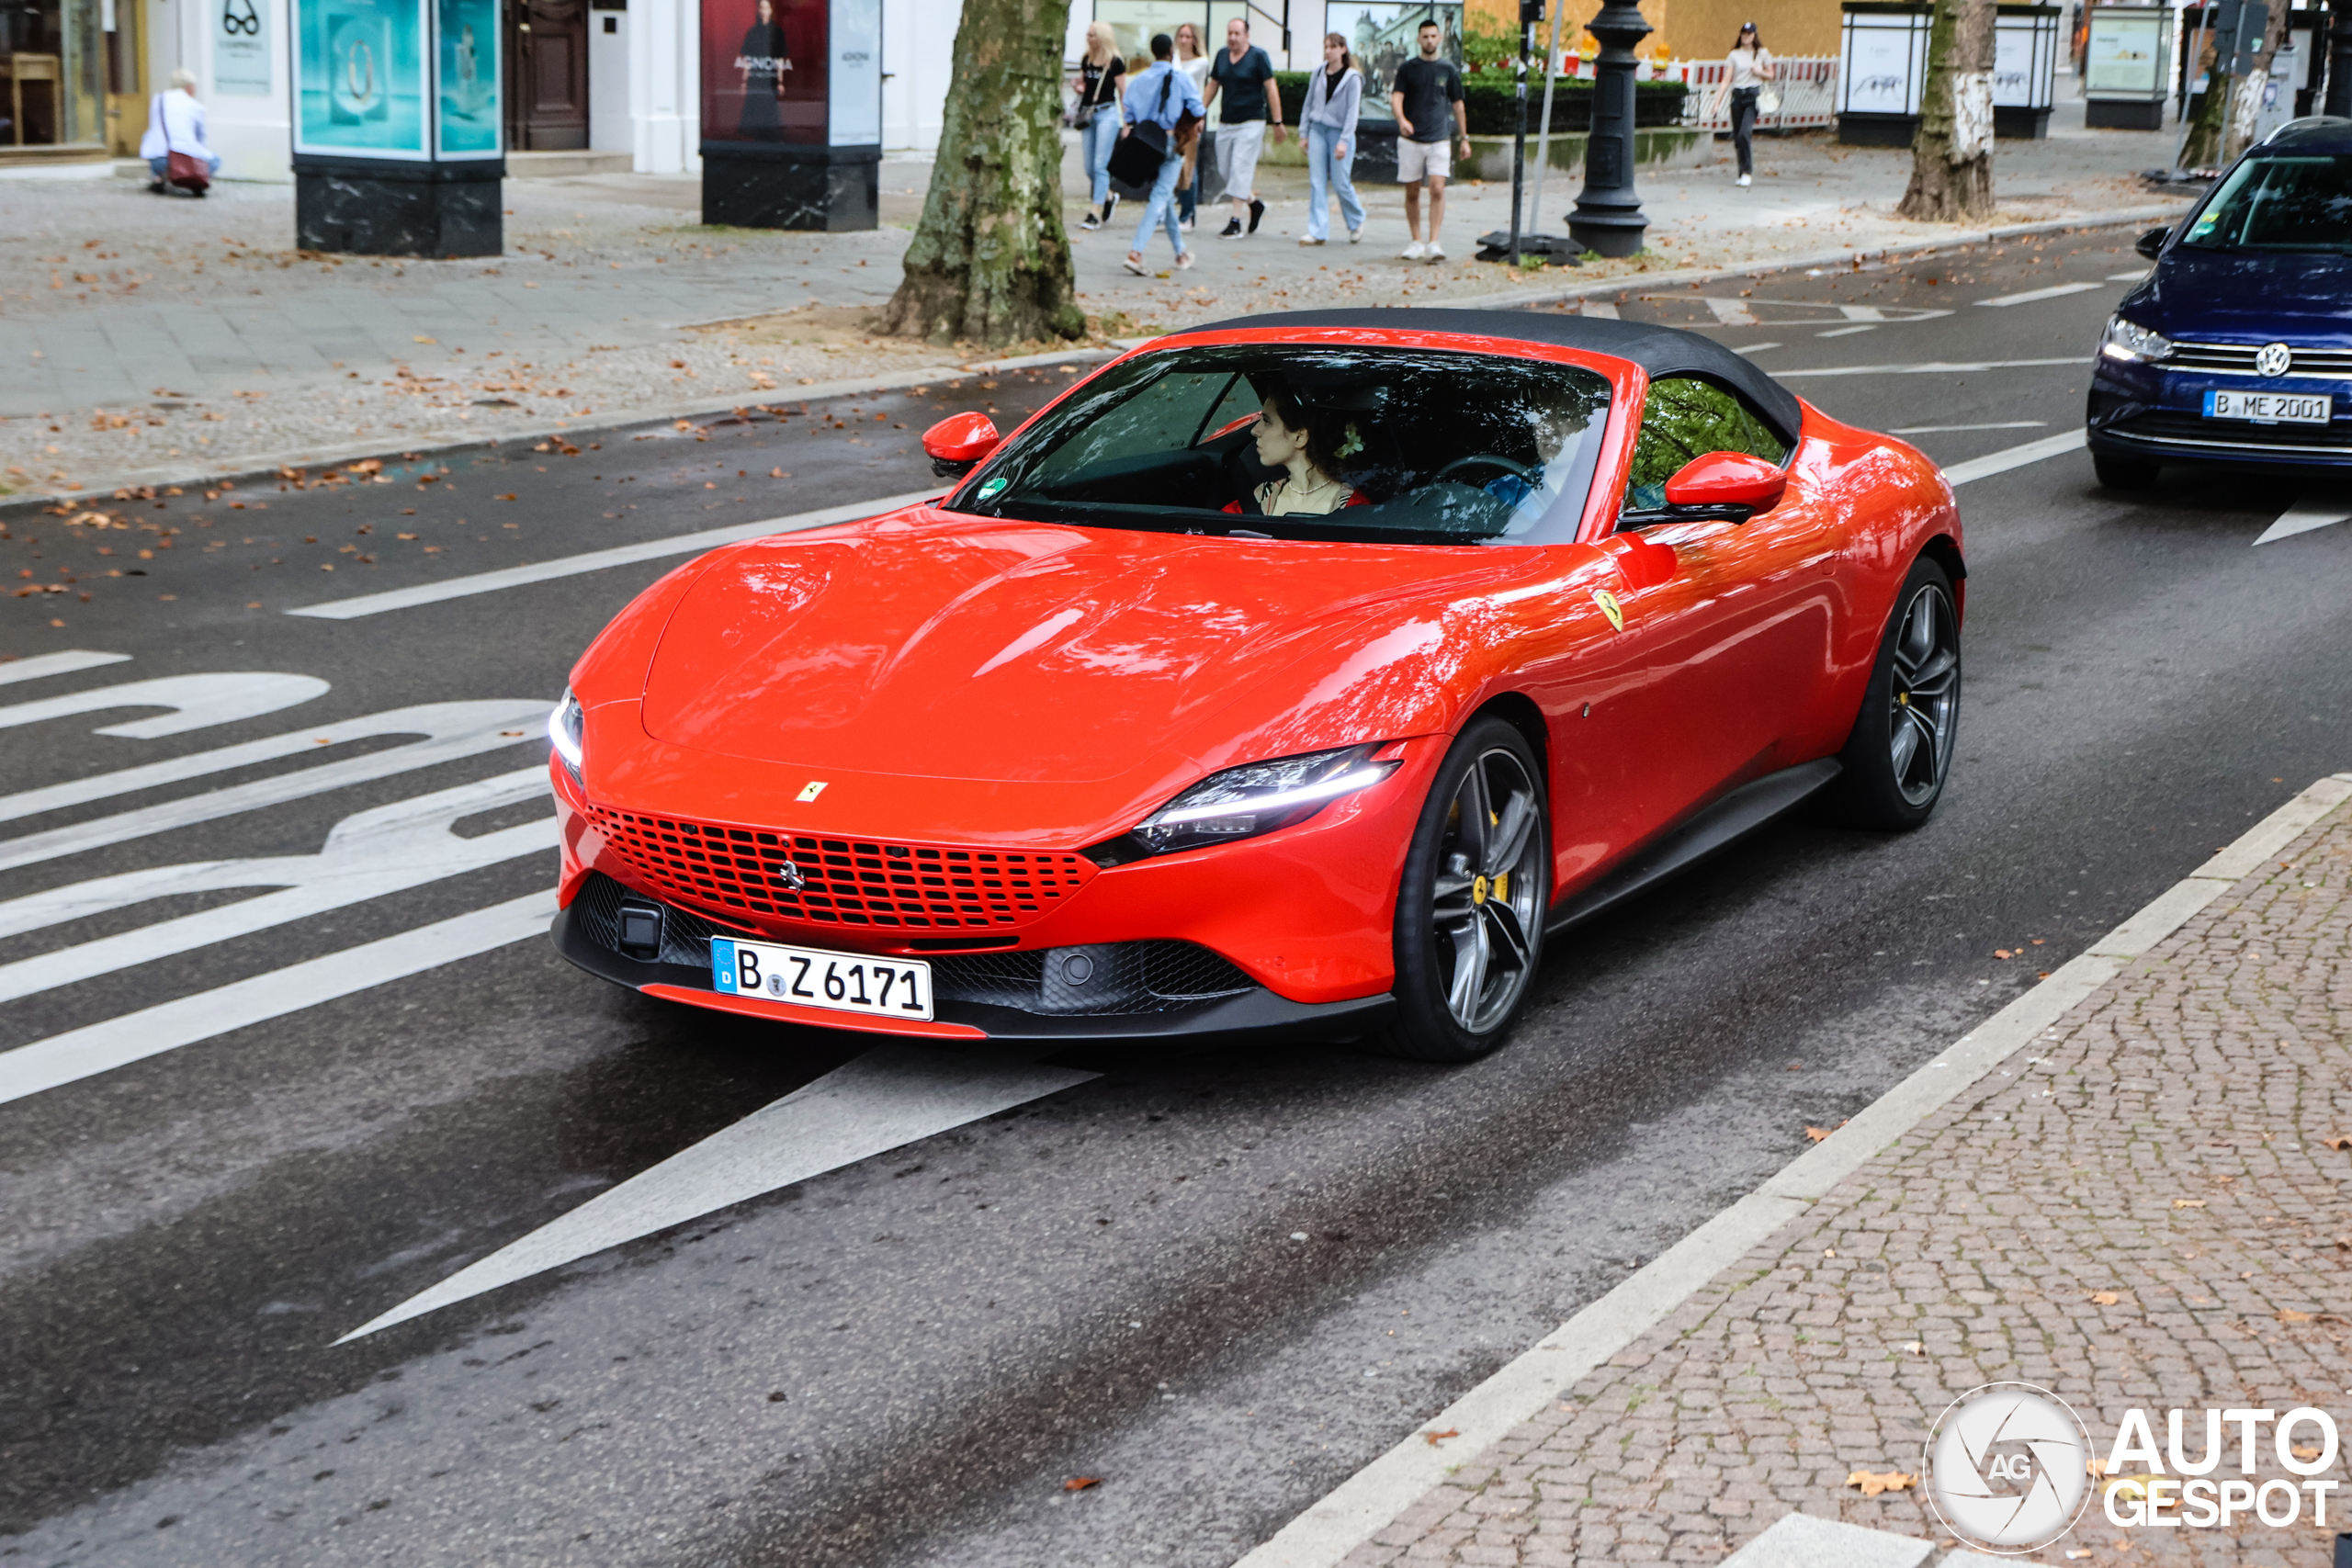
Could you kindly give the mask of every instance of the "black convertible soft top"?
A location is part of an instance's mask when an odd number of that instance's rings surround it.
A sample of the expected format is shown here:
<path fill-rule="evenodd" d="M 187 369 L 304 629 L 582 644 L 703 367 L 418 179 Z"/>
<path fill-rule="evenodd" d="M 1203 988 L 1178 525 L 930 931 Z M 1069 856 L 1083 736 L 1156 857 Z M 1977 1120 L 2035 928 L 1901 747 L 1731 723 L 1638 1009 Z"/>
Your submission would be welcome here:
<path fill-rule="evenodd" d="M 1457 333 L 1569 347 L 1625 359 L 1641 366 L 1649 376 L 1689 375 L 1718 381 L 1742 393 L 1773 422 L 1781 436 L 1793 444 L 1801 434 L 1802 415 L 1797 398 L 1746 358 L 1697 333 L 1675 328 L 1556 312 L 1402 308 L 1288 312 L 1238 318 L 1185 329 L 1183 333 L 1247 329 L 1316 329 L 1350 328 Z"/>

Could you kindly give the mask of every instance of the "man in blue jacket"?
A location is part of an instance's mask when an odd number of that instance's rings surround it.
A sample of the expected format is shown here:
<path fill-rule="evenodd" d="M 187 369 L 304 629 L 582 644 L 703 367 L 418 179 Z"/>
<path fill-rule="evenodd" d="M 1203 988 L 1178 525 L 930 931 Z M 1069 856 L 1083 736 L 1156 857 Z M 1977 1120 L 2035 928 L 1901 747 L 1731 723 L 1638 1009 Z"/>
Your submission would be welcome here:
<path fill-rule="evenodd" d="M 1184 161 L 1176 147 L 1175 128 L 1186 113 L 1204 118 L 1205 108 L 1197 87 L 1187 73 L 1173 67 L 1173 39 L 1164 33 L 1153 36 L 1150 45 L 1155 63 L 1129 82 L 1123 103 L 1123 138 L 1135 134 L 1137 125 L 1152 124 L 1165 132 L 1164 146 L 1169 155 L 1163 159 L 1145 206 L 1134 244 L 1123 265 L 1136 276 L 1148 276 L 1143 253 L 1154 225 L 1164 223 L 1175 252 L 1176 268 L 1190 268 L 1194 263 L 1185 245 L 1175 207 L 1174 187 Z"/>

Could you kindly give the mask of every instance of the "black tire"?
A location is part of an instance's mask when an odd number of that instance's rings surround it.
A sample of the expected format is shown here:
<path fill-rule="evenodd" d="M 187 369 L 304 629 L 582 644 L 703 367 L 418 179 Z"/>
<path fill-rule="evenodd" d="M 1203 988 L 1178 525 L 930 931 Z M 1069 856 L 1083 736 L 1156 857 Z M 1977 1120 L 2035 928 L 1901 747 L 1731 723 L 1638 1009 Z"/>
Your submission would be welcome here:
<path fill-rule="evenodd" d="M 1835 818 L 1857 826 L 1896 832 L 1917 829 L 1932 816 L 1949 778 L 1954 750 L 1962 682 L 1957 604 L 1950 577 L 1939 563 L 1924 556 L 1913 565 L 1890 615 L 1857 720 L 1839 758 L 1844 770 L 1826 801 Z M 1920 615 L 1933 617 L 1923 628 Z"/>
<path fill-rule="evenodd" d="M 1424 1061 L 1459 1063 L 1483 1056 L 1507 1039 L 1523 1010 L 1541 963 L 1550 889 L 1548 799 L 1544 773 L 1529 743 L 1517 728 L 1498 717 L 1476 719 L 1455 739 L 1436 776 L 1416 828 L 1400 883 L 1394 935 L 1396 1008 L 1376 1043 L 1391 1055 Z M 1477 775 L 1476 799 L 1501 804 L 1478 835 L 1463 831 L 1474 771 Z M 1464 962 L 1479 965 L 1465 976 Z"/>
<path fill-rule="evenodd" d="M 2159 465 L 2155 462 L 2108 454 L 2094 452 L 2092 457 L 2096 479 L 2102 488 L 2119 491 L 2143 491 L 2154 488 L 2159 477 Z"/>

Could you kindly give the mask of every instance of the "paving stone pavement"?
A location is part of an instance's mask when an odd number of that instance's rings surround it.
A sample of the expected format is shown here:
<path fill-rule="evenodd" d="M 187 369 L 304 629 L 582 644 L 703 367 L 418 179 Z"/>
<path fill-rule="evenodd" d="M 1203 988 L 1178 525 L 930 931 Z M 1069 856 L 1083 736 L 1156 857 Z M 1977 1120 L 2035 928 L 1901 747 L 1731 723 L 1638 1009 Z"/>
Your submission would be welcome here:
<path fill-rule="evenodd" d="M 2053 1390 L 2082 1416 L 2102 1457 L 2127 1408 L 2150 1409 L 2161 1444 L 2167 1409 L 2184 1409 L 2196 1452 L 2205 1407 L 2321 1408 L 2352 1432 L 2352 1218 L 2342 1199 L 2352 1164 L 2352 805 L 2346 804 L 2069 1013 L 2026 1054 L 1934 1114 L 1627 1348 L 1347 1556 L 1344 1568 L 1448 1563 L 1544 1568 L 1660 1561 L 1716 1563 L 1793 1511 L 1956 1548 L 1916 1487 L 1867 1498 L 1847 1480 L 1854 1471 L 1919 1472 L 1926 1429 L 1952 1399 L 1987 1382 L 2018 1380 Z M 2115 1528 L 2096 1495 L 2072 1535 L 2024 1562 L 2276 1565 L 2326 1564 L 2352 1500 L 2333 1500 L 2326 1523 L 2272 1529 L 2242 1517 L 2230 1529 Z M 2264 1440 L 2254 1481 L 2289 1480 Z"/>
<path fill-rule="evenodd" d="M 236 473 L 296 454 L 385 452 L 771 399 L 811 386 L 957 364 L 934 346 L 866 337 L 857 324 L 890 295 L 931 175 L 928 162 L 895 156 L 883 164 L 882 228 L 860 233 L 808 234 L 703 226 L 698 176 L 606 175 L 506 182 L 505 254 L 459 261 L 325 256 L 293 250 L 291 187 L 224 182 L 206 202 L 148 196 L 138 181 L 0 181 L 0 491 L 105 489 L 167 473 Z M 1471 259 L 1475 234 L 1507 224 L 1508 185 L 1459 184 L 1450 193 L 1445 264 L 1406 263 L 1401 189 L 1366 187 L 1365 243 L 1304 248 L 1305 170 L 1268 166 L 1261 179 L 1271 210 L 1257 236 L 1217 239 L 1222 211 L 1202 214 L 1193 271 L 1174 272 L 1164 237 L 1148 252 L 1159 275 L 1135 278 L 1120 264 L 1136 228 L 1132 203 L 1099 233 L 1077 230 L 1085 191 L 1073 163 L 1064 169 L 1081 304 L 1109 338 L 1267 310 L 1437 302 L 1544 284 Z M 1908 150 L 1843 148 L 1815 133 L 1764 143 L 1755 187 L 1733 188 L 1727 148 L 1707 145 L 1702 166 L 1644 171 L 1640 186 L 1653 223 L 1645 257 L 1549 276 L 1548 281 L 1639 280 L 1644 271 L 1740 265 L 1932 240 L 1944 231 L 1892 218 L 1910 168 Z M 2002 142 L 1996 159 L 2002 222 L 2145 209 L 2155 197 L 2132 173 L 2170 158 L 2171 132 L 2086 131 L 2079 100 L 2064 100 L 2046 142 Z M 1543 206 L 1559 228 L 1581 180 L 1555 170 Z M 696 325 L 787 310 L 802 314 L 753 336 Z"/>

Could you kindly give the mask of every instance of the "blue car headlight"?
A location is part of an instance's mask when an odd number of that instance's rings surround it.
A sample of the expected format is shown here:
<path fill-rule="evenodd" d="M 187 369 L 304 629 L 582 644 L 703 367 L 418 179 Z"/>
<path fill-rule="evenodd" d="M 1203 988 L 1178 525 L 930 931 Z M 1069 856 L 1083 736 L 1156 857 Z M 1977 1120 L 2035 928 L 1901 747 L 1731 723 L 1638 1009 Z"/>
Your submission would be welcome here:
<path fill-rule="evenodd" d="M 1400 759 L 1375 760 L 1384 746 L 1376 742 L 1234 767 L 1218 772 L 1185 789 L 1126 834 L 1087 852 L 1100 865 L 1117 865 L 1137 859 L 1261 835 L 1305 820 L 1331 801 L 1384 781 L 1402 764 Z"/>
<path fill-rule="evenodd" d="M 2119 315 L 2110 320 L 2104 333 L 2100 352 L 2103 357 L 2127 363 L 2147 363 L 2160 361 L 2169 356 L 2174 347 L 2172 341 L 2164 335 Z"/>
<path fill-rule="evenodd" d="M 577 782 L 582 782 L 584 731 L 584 709 L 577 698 L 567 689 L 549 716 L 548 728 L 550 740 L 556 752 Z"/>

